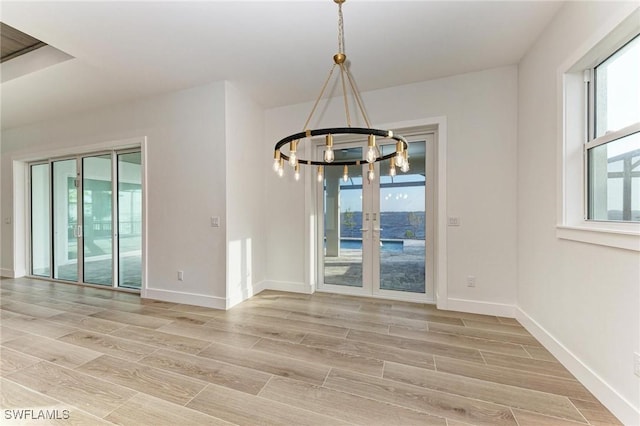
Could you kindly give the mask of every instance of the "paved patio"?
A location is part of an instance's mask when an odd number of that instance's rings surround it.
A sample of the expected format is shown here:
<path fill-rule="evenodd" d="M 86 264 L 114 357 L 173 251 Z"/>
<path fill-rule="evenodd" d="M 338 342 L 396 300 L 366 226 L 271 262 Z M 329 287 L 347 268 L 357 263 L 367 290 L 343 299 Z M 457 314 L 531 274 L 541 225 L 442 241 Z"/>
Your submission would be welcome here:
<path fill-rule="evenodd" d="M 425 293 L 425 240 L 404 240 L 403 252 L 385 251 L 380 251 L 381 289 L 412 292 Z M 325 257 L 324 266 L 325 283 L 349 286 L 362 286 L 362 250 L 342 249 L 339 257 Z"/>

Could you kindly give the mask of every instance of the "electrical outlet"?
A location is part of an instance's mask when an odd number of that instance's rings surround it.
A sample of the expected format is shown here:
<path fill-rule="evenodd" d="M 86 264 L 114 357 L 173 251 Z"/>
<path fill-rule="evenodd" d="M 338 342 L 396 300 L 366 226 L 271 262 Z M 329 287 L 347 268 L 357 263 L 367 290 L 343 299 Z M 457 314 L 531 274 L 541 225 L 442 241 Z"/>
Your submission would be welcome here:
<path fill-rule="evenodd" d="M 470 287 L 475 287 L 476 285 L 476 277 L 474 276 L 468 276 L 467 279 L 467 286 Z"/>
<path fill-rule="evenodd" d="M 448 226 L 460 226 L 460 218 L 458 217 L 448 217 L 448 218 L 447 222 Z"/>
<path fill-rule="evenodd" d="M 634 353 L 634 372 L 636 376 L 640 377 L 640 353 Z"/>
<path fill-rule="evenodd" d="M 180 271 L 177 271 L 177 277 L 179 281 L 183 281 L 184 279 L 184 272 L 182 270 L 178 270 Z"/>

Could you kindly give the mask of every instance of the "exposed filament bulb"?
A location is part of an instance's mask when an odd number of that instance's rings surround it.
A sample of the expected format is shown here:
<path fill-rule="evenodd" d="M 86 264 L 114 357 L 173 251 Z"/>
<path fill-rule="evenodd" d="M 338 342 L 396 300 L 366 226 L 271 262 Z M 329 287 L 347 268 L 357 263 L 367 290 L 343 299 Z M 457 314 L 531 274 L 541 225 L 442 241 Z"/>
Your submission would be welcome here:
<path fill-rule="evenodd" d="M 373 163 L 370 163 L 367 175 L 368 181 L 371 182 L 374 180 L 375 180 L 375 176 L 374 165 Z"/>
<path fill-rule="evenodd" d="M 368 146 L 367 151 L 365 156 L 365 160 L 369 163 L 371 163 L 375 162 L 377 158 L 376 147 L 375 139 L 375 135 L 369 135 L 368 138 Z"/>

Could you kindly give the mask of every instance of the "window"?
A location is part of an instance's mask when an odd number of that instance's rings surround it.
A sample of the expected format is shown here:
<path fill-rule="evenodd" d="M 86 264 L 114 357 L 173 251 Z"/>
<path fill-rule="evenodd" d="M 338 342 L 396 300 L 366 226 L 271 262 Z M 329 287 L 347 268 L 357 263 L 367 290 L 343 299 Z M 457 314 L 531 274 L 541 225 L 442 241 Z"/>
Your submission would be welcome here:
<path fill-rule="evenodd" d="M 586 207 L 586 219 L 594 221 L 640 222 L 640 36 L 636 36 L 606 59 L 587 72 L 589 124 L 588 141 L 584 146 L 586 163 L 587 200 Z"/>
<path fill-rule="evenodd" d="M 560 64 L 557 75 L 558 93 L 558 123 L 562 123 L 558 136 L 558 152 L 561 168 L 557 182 L 557 217 L 556 236 L 561 239 L 599 245 L 640 252 L 640 18 L 640 9 L 634 8 L 625 16 L 593 28 L 589 40 L 583 43 Z"/>

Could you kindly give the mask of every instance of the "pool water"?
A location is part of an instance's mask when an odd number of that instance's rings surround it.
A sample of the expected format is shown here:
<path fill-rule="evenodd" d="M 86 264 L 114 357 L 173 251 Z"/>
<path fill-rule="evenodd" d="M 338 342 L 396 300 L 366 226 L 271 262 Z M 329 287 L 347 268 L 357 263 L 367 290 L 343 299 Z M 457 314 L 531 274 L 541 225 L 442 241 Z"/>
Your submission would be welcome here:
<path fill-rule="evenodd" d="M 402 253 L 404 244 L 402 240 L 381 240 L 381 251 L 385 252 L 389 252 Z M 362 240 L 358 239 L 340 239 L 340 248 L 343 249 L 362 250 Z"/>

